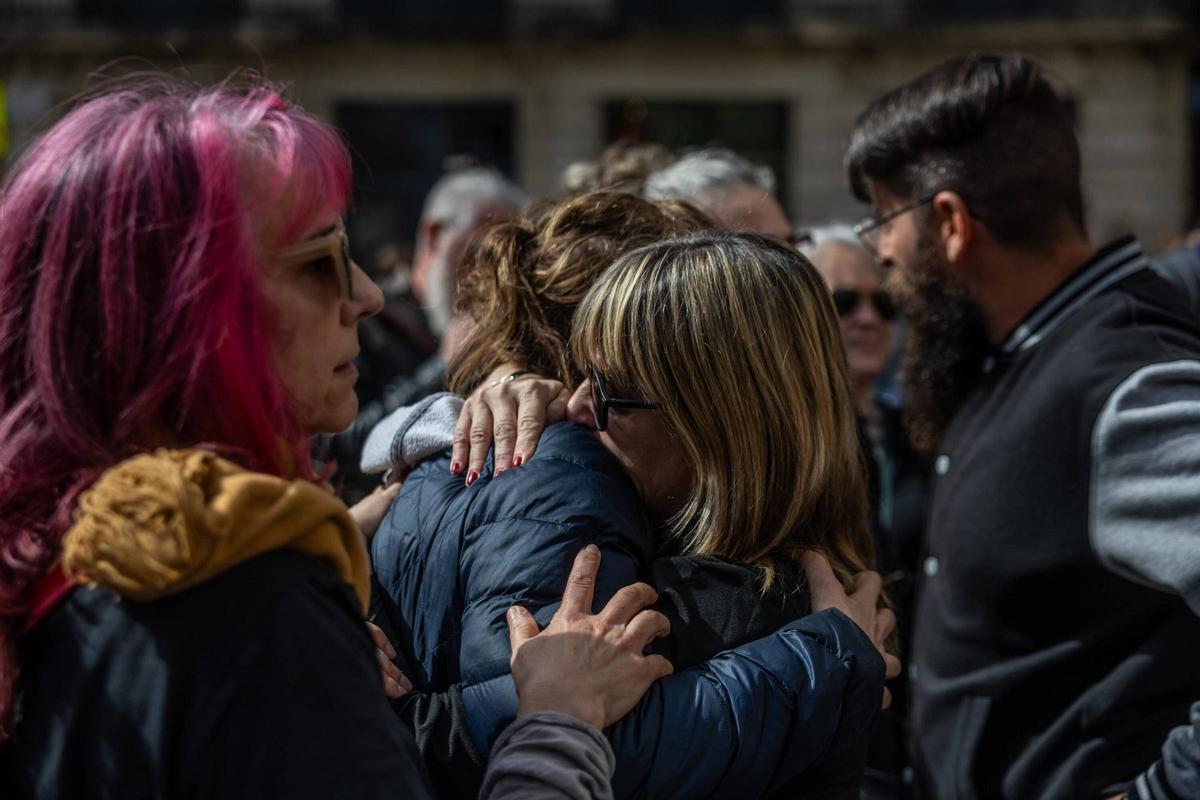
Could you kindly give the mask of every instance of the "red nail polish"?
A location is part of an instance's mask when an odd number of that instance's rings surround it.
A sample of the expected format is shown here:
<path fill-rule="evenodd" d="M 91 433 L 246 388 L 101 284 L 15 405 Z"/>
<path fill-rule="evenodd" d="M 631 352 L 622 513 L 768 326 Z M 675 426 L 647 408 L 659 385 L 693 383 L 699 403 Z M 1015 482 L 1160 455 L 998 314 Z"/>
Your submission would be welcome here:
<path fill-rule="evenodd" d="M 498 477 L 501 473 L 505 471 L 503 467 L 496 467 L 494 470 L 493 475 L 494 477 Z"/>
<path fill-rule="evenodd" d="M 465 483 L 468 486 L 472 485 L 477 479 L 479 475 L 478 471 L 472 469 L 467 476 Z"/>
<path fill-rule="evenodd" d="M 523 464 L 524 458 L 522 454 L 516 454 L 513 459 L 513 466 L 518 467 Z"/>
<path fill-rule="evenodd" d="M 462 467 L 461 462 L 456 460 L 451 463 L 450 468 L 451 474 L 457 474 L 462 471 Z"/>

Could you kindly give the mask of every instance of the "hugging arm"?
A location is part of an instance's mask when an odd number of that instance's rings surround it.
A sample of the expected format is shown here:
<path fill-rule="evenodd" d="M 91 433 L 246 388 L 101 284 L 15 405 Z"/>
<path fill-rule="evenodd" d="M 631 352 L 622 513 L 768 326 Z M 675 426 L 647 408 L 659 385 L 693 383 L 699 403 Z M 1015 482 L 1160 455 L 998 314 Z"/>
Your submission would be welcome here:
<path fill-rule="evenodd" d="M 830 610 L 802 618 L 772 635 L 720 655 L 701 665 L 656 682 L 632 713 L 608 730 L 620 767 L 613 781 L 616 796 L 628 797 L 763 795 L 827 756 L 842 752 L 867 734 L 879 708 L 885 669 L 872 641 L 842 612 Z"/>
<path fill-rule="evenodd" d="M 1162 749 L 1162 756 L 1134 780 L 1126 796 L 1134 800 L 1181 800 L 1185 798 L 1200 797 L 1200 701 L 1191 706 L 1190 724 L 1175 728 L 1169 735 Z"/>
<path fill-rule="evenodd" d="M 829 755 L 842 752 L 866 735 L 879 709 L 885 669 L 874 644 L 845 614 L 833 609 L 803 618 L 769 636 L 720 655 L 702 665 L 677 673 L 655 683 L 627 716 L 606 730 L 616 756 L 615 794 L 619 797 L 762 795 Z M 516 716 L 516 693 L 511 676 L 506 674 L 463 688 L 464 704 L 470 717 L 490 720 L 490 732 L 502 731 Z"/>

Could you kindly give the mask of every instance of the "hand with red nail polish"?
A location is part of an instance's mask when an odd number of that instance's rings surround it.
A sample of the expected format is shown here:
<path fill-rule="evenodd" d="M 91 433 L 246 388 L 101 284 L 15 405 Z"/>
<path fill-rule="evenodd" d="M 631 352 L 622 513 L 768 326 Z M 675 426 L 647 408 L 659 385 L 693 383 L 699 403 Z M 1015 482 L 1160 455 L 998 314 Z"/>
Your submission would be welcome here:
<path fill-rule="evenodd" d="M 532 374 L 518 374 L 523 366 L 509 362 L 496 368 L 466 400 L 453 435 L 451 473 L 458 474 L 454 467 L 482 472 L 489 451 L 494 447 L 494 464 L 503 469 L 521 466 L 532 456 L 542 432 L 548 425 L 564 420 L 569 393 L 560 381 L 542 378 Z"/>

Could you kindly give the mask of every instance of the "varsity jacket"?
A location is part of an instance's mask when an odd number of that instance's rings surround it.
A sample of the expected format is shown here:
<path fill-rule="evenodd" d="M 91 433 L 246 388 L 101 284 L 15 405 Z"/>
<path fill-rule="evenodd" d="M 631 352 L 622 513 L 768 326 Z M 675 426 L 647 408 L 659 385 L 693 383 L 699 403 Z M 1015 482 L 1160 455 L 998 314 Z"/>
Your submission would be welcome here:
<path fill-rule="evenodd" d="M 910 675 L 914 700 L 914 747 L 925 793 L 936 798 L 1089 798 L 1122 791 L 1156 758 L 1171 728 L 1187 721 L 1188 705 L 1200 695 L 1200 437 L 1200 331 L 1173 289 L 1150 269 L 1138 243 L 1129 237 L 1105 247 L 1035 308 L 980 366 L 979 377 L 946 432 L 933 460 L 931 512 Z"/>

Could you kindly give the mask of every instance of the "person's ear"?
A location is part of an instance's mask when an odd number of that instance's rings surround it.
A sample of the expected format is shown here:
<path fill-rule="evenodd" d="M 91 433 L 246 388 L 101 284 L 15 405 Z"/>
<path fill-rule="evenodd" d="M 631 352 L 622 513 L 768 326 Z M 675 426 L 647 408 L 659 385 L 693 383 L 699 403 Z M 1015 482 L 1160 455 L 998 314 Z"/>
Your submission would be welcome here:
<path fill-rule="evenodd" d="M 937 192 L 932 201 L 933 216 L 946 259 L 952 265 L 960 263 L 967 253 L 977 232 L 975 228 L 976 222 L 971 216 L 965 201 L 958 193 L 951 191 Z"/>
<path fill-rule="evenodd" d="M 436 220 L 423 220 L 419 226 L 419 247 L 428 252 L 435 252 L 439 244 L 440 238 L 443 232 L 442 223 Z"/>
<path fill-rule="evenodd" d="M 414 258 L 411 267 L 411 273 L 412 291 L 415 297 L 424 302 L 427 295 L 431 259 L 442 233 L 442 227 L 440 222 L 432 220 L 423 220 L 418 225 L 417 240 L 414 250 Z"/>

